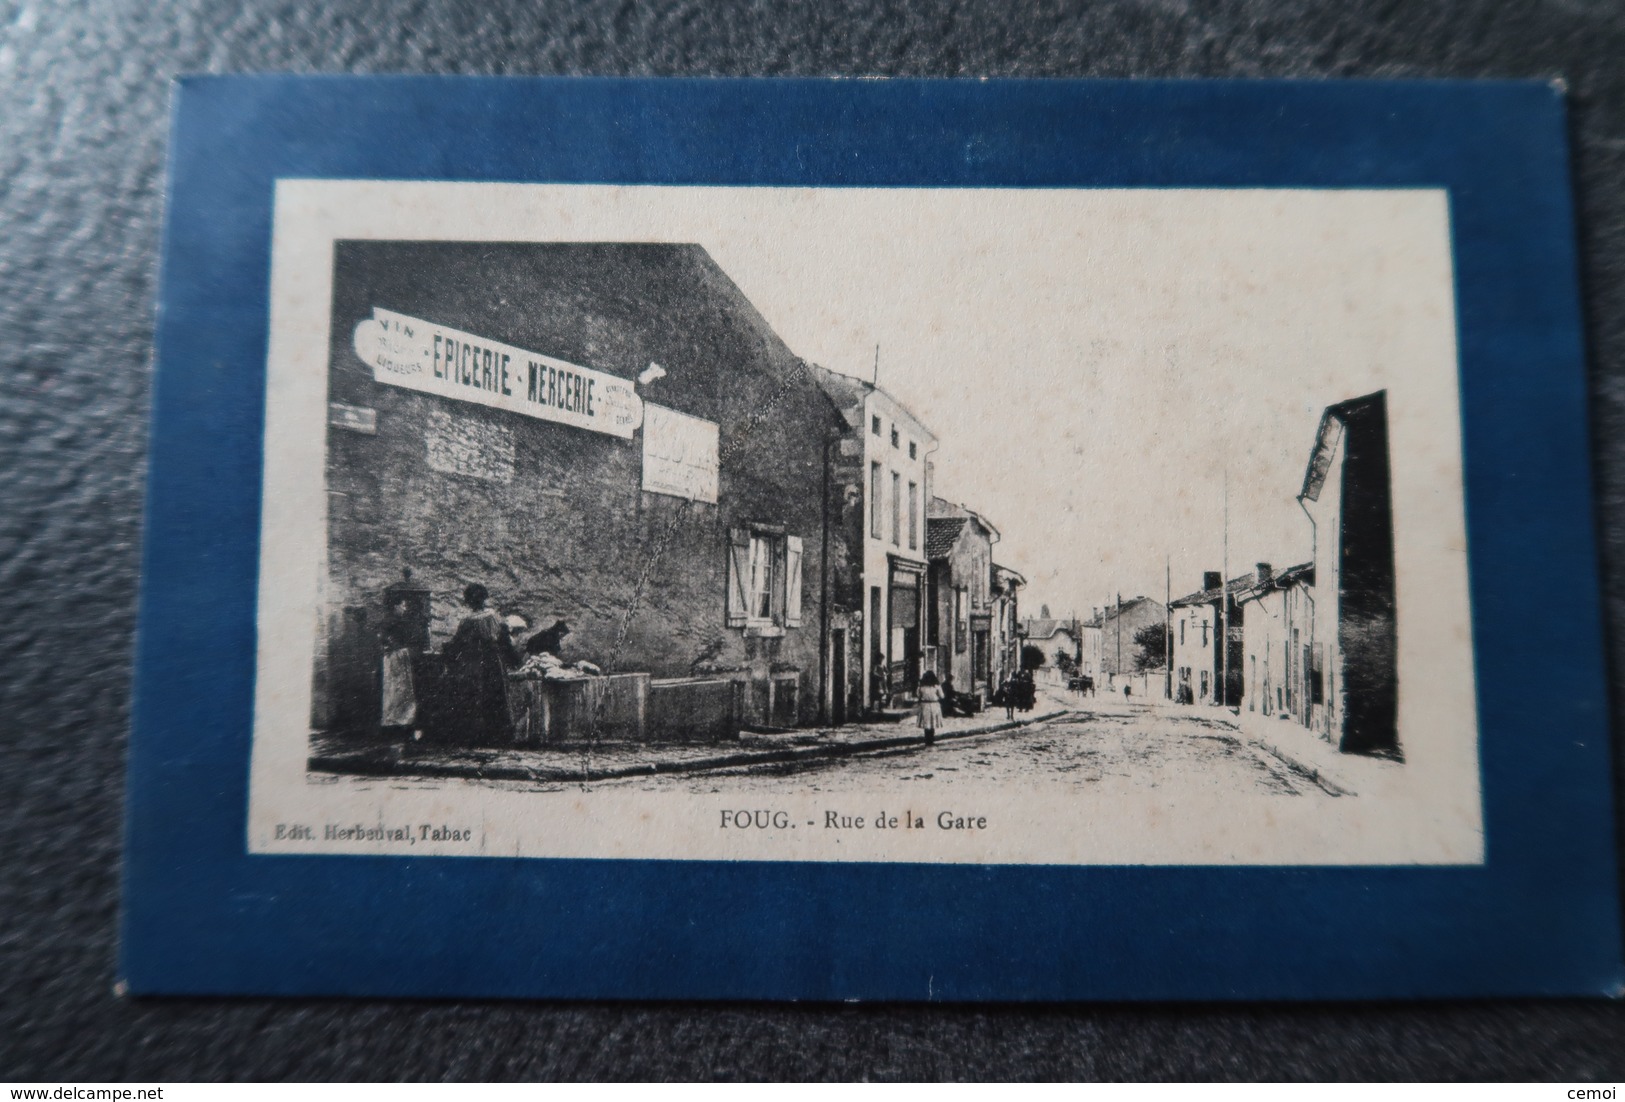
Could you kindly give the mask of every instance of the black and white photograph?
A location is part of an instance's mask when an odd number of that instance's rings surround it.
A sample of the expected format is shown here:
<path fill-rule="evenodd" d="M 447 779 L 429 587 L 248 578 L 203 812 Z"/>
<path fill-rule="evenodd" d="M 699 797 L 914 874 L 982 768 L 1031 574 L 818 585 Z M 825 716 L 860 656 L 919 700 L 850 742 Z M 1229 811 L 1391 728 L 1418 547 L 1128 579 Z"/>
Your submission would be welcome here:
<path fill-rule="evenodd" d="M 257 851 L 1082 863 L 1477 863 L 1482 857 L 1448 214 L 1442 192 L 697 188 L 282 181 L 277 200 L 251 846 Z"/>

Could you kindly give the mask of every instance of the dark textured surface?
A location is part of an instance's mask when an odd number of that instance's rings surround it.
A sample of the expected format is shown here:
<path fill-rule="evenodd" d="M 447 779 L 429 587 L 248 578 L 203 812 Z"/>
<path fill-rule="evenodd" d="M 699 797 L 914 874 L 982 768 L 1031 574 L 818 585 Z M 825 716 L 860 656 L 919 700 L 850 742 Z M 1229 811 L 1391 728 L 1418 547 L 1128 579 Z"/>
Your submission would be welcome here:
<path fill-rule="evenodd" d="M 704 2 L 541 4 L 139 2 L 62 4 L 0 0 L 0 593 L 0 1079 L 433 1078 L 1600 1078 L 1625 1078 L 1625 1008 L 1579 1003 L 1325 1007 L 1046 1008 L 569 1006 L 121 1000 L 112 995 L 120 820 L 168 79 L 180 72 L 305 71 L 493 73 L 1563 77 L 1571 90 L 1593 385 L 1599 503 L 1615 686 L 1625 670 L 1618 641 L 1625 598 L 1625 450 L 1614 443 L 1625 415 L 1625 8 L 1609 2 L 1202 2 L 834 4 Z"/>

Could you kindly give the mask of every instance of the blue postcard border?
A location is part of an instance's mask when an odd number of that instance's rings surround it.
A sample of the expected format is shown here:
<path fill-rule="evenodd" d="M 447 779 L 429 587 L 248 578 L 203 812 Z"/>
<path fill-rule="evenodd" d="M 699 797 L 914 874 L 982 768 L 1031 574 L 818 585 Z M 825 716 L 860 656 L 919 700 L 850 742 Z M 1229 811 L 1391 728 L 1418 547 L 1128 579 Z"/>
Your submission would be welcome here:
<path fill-rule="evenodd" d="M 272 76 L 185 79 L 174 101 L 129 783 L 121 974 L 135 992 L 443 996 L 964 1000 L 1342 998 L 1516 994 L 1619 994 L 1622 974 L 1609 734 L 1577 270 L 1563 94 L 1533 83 L 572 79 Z M 278 177 L 855 186 L 1448 188 L 1455 253 L 1487 863 L 1461 868 L 1064 867 L 248 856 L 246 842 L 273 184 Z"/>

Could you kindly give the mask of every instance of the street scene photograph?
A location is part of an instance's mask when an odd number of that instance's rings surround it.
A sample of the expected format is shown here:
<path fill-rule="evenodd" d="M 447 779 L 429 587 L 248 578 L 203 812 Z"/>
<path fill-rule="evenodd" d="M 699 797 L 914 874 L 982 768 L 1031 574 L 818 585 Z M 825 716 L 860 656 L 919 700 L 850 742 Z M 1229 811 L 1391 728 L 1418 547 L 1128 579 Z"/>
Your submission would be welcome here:
<path fill-rule="evenodd" d="M 1481 844 L 1448 216 L 1435 192 L 943 192 L 625 188 L 489 189 L 485 220 L 423 184 L 390 213 L 356 212 L 329 192 L 306 203 L 302 314 L 285 408 L 307 418 L 284 444 L 303 506 L 267 529 L 267 554 L 304 588 L 274 601 L 285 636 L 262 628 L 262 662 L 289 671 L 257 727 L 288 782 L 253 818 L 266 846 L 430 844 L 460 852 L 890 859 L 1245 860 L 1480 860 Z M 874 838 L 895 817 L 900 831 L 953 833 L 947 852 L 895 854 Z M 679 822 L 615 833 L 604 822 L 684 805 Z M 266 477 L 280 405 L 274 342 Z"/>

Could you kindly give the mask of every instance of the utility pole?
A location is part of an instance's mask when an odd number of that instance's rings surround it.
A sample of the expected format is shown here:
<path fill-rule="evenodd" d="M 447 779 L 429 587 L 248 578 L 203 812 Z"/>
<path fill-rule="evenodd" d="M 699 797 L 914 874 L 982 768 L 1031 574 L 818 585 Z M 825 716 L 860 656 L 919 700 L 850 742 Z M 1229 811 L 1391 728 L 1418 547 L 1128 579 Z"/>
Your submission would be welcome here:
<path fill-rule="evenodd" d="M 1165 662 L 1165 699 L 1172 701 L 1172 639 L 1173 635 L 1171 621 L 1171 554 L 1165 554 Z"/>
<path fill-rule="evenodd" d="M 1122 655 L 1122 601 L 1120 590 L 1116 596 L 1116 673 L 1123 674 Z"/>
<path fill-rule="evenodd" d="M 878 386 L 878 368 L 880 345 L 877 343 L 875 350 L 872 385 Z"/>

